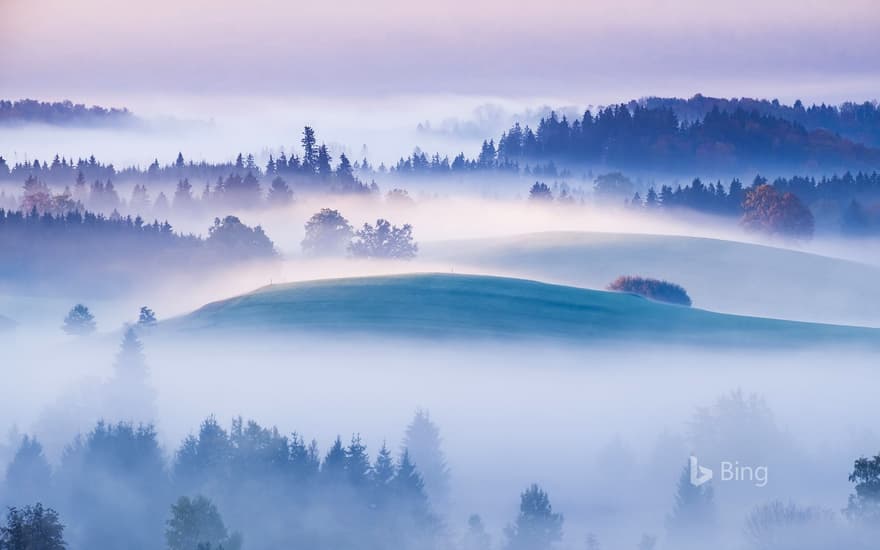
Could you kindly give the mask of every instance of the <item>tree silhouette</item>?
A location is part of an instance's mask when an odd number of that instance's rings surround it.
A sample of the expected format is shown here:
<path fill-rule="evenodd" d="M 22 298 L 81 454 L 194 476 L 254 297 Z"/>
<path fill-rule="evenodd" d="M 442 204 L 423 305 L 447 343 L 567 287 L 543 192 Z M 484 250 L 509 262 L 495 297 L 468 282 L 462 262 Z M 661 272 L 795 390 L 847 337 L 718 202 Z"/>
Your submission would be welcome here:
<path fill-rule="evenodd" d="M 509 550 L 533 550 L 553 548 L 562 538 L 563 515 L 553 512 L 548 495 L 537 484 L 533 484 L 520 495 L 520 502 L 519 513 L 514 523 L 508 526 L 505 530 L 507 541 L 505 548 Z"/>
<path fill-rule="evenodd" d="M 67 547 L 63 537 L 64 527 L 60 522 L 58 513 L 51 508 L 44 508 L 41 503 L 19 509 L 12 506 L 8 511 L 5 524 L 0 525 L 0 550 L 63 550 Z"/>
<path fill-rule="evenodd" d="M 95 319 L 87 307 L 81 304 L 76 304 L 70 311 L 64 319 L 63 330 L 68 334 L 81 336 L 90 334 L 94 332 L 96 328 Z"/>
<path fill-rule="evenodd" d="M 428 411 L 419 409 L 406 429 L 403 441 L 403 448 L 407 450 L 419 471 L 424 482 L 424 488 L 434 508 L 444 511 L 448 505 L 449 493 L 450 474 L 442 448 L 439 428 L 431 419 Z"/>
<path fill-rule="evenodd" d="M 691 483 L 690 464 L 683 469 L 678 482 L 673 510 L 666 520 L 667 531 L 670 539 L 680 545 L 691 543 L 704 543 L 714 532 L 716 521 L 716 512 L 712 487 L 710 482 L 697 486 Z"/>
<path fill-rule="evenodd" d="M 416 256 L 419 246 L 413 241 L 411 225 L 406 224 L 401 227 L 393 226 L 387 220 L 378 219 L 375 226 L 365 223 L 363 227 L 355 233 L 355 237 L 348 248 L 352 256 L 364 258 L 405 259 L 410 259 Z"/>
<path fill-rule="evenodd" d="M 853 470 L 847 479 L 854 484 L 855 493 L 849 496 L 846 512 L 849 516 L 872 523 L 880 522 L 880 453 L 872 458 L 861 457 L 854 462 Z"/>
<path fill-rule="evenodd" d="M 305 254 L 314 256 L 325 255 L 342 254 L 347 248 L 354 234 L 351 226 L 338 210 L 323 208 L 305 223 L 305 237 L 301 244 L 302 249 Z"/>
<path fill-rule="evenodd" d="M 553 200 L 553 194 L 550 188 L 544 182 L 535 182 L 530 189 L 529 194 L 529 200 L 539 202 L 548 202 Z"/>
<path fill-rule="evenodd" d="M 472 514 L 468 519 L 468 527 L 462 539 L 460 546 L 461 550 L 491 550 L 491 537 L 487 532 L 480 516 L 476 514 Z"/>
<path fill-rule="evenodd" d="M 142 327 L 149 328 L 153 327 L 157 324 L 157 320 L 155 314 L 153 310 L 146 306 L 142 306 L 139 311 L 139 316 L 137 324 Z"/>
<path fill-rule="evenodd" d="M 171 506 L 171 516 L 167 523 L 167 527 L 165 535 L 168 550 L 197 550 L 205 547 L 212 548 L 222 548 L 226 550 L 238 550 L 241 546 L 241 536 L 235 533 L 230 535 L 215 505 L 210 500 L 200 495 L 193 498 L 181 497 Z"/>

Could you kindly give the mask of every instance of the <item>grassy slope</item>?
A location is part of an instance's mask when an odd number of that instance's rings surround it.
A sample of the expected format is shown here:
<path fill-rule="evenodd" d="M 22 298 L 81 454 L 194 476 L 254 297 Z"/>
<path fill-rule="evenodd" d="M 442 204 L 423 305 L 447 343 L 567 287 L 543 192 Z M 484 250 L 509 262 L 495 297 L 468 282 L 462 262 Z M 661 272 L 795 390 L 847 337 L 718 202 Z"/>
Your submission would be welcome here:
<path fill-rule="evenodd" d="M 640 275 L 670 280 L 684 286 L 698 307 L 730 313 L 840 324 L 856 324 L 880 327 L 880 283 L 880 269 L 863 264 L 779 248 L 715 239 L 672 236 L 575 232 L 549 232 L 501 238 L 424 243 L 421 248 L 421 258 L 448 263 L 459 270 L 497 271 L 506 275 L 593 288 L 603 288 L 619 275 Z"/>
<path fill-rule="evenodd" d="M 874 342 L 880 335 L 880 331 L 735 316 L 657 303 L 631 295 L 583 289 L 509 278 L 442 274 L 407 275 L 324 280 L 265 287 L 249 294 L 210 304 L 188 315 L 165 323 L 168 329 L 200 332 L 227 329 L 236 331 L 317 330 L 321 331 L 379 333 L 385 335 L 441 337 L 452 336 L 481 336 L 509 338 L 537 337 L 581 341 L 616 339 L 635 339 L 652 342 L 745 345 L 797 345 L 812 342 Z"/>

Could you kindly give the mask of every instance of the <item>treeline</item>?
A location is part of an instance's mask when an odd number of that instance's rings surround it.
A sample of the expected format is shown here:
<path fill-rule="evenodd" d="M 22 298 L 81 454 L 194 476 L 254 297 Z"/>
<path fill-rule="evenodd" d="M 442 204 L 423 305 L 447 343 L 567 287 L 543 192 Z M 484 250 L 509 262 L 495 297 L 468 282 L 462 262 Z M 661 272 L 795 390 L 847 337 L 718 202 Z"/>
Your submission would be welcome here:
<path fill-rule="evenodd" d="M 737 216 L 742 227 L 748 230 L 786 238 L 807 239 L 812 238 L 815 228 L 815 218 L 810 209 L 792 192 L 779 190 L 758 176 L 749 188 L 744 188 L 739 179 L 733 179 L 727 189 L 720 181 L 706 185 L 698 178 L 683 187 L 679 184 L 674 190 L 671 186 L 662 185 L 658 194 L 654 186 L 649 187 L 644 199 L 637 190 L 628 201 L 625 197 L 634 189 L 634 183 L 620 172 L 597 176 L 594 186 L 594 196 L 599 203 L 622 203 L 635 210 L 663 212 L 667 214 L 679 213 L 683 210 L 726 216 Z M 553 188 L 540 181 L 533 184 L 529 192 L 529 200 L 538 203 L 573 203 L 574 199 L 562 186 L 554 185 L 559 193 L 556 197 Z M 841 231 L 846 232 L 846 221 L 841 221 Z"/>
<path fill-rule="evenodd" d="M 651 108 L 626 104 L 600 109 L 595 115 L 588 110 L 581 119 L 570 121 L 564 116 L 560 119 L 555 112 L 540 121 L 536 130 L 516 124 L 495 143 L 491 141 L 484 144 L 485 156 L 499 166 L 513 161 L 534 160 L 659 170 L 710 169 L 717 172 L 769 167 L 847 169 L 880 166 L 880 150 L 868 148 L 823 130 L 808 130 L 798 123 L 754 111 L 713 109 L 698 120 L 684 123 L 671 108 Z"/>
<path fill-rule="evenodd" d="M 273 243 L 259 226 L 250 228 L 233 216 L 215 220 L 206 237 L 176 233 L 168 222 L 146 222 L 142 218 L 116 215 L 109 216 L 76 210 L 60 214 L 0 210 L 0 254 L 5 259 L 0 265 L 0 278 L 4 284 L 32 283 L 36 281 L 46 285 L 80 283 L 105 289 L 124 284 L 132 278 L 153 278 L 170 269 L 188 266 L 198 270 L 250 259 L 274 257 L 275 252 Z"/>
<path fill-rule="evenodd" d="M 230 525 L 241 531 L 248 548 L 382 548 L 392 541 L 400 548 L 432 548 L 440 538 L 442 525 L 431 508 L 422 479 L 406 448 L 397 457 L 383 444 L 372 460 L 358 434 L 345 443 L 339 437 L 323 452 L 296 432 L 283 436 L 276 427 L 264 427 L 253 421 L 234 420 L 228 431 L 212 417 L 203 422 L 196 433 L 183 441 L 168 467 L 153 425 L 100 424 L 68 445 L 57 468 L 50 467 L 37 440 L 25 437 L 7 471 L 2 501 L 9 505 L 23 506 L 37 501 L 54 507 L 68 520 L 71 548 L 163 548 L 196 550 L 199 544 L 239 546 L 225 529 L 207 529 L 205 523 L 219 509 Z M 184 533 L 197 538 L 181 545 L 174 543 Z"/>
<path fill-rule="evenodd" d="M 68 100 L 57 102 L 43 102 L 31 99 L 23 99 L 18 101 L 0 100 L 0 125 L 6 125 L 35 123 L 65 126 L 107 126 L 129 124 L 138 120 L 128 109 L 108 108 L 97 106 L 88 107 L 83 104 L 76 104 Z"/>
<path fill-rule="evenodd" d="M 823 129 L 836 133 L 853 141 L 873 146 L 880 145 L 880 107 L 876 101 L 867 101 L 860 103 L 846 102 L 839 105 L 817 104 L 806 107 L 799 99 L 791 105 L 782 104 L 777 100 L 746 98 L 714 98 L 698 94 L 690 98 L 672 98 L 650 97 L 635 101 L 631 101 L 628 105 L 632 110 L 636 105 L 650 109 L 671 109 L 680 120 L 687 122 L 700 121 L 715 108 L 725 112 L 733 112 L 737 110 L 752 111 L 797 123 L 810 130 Z"/>
<path fill-rule="evenodd" d="M 622 204 L 646 210 L 662 210 L 670 214 L 682 209 L 708 214 L 743 218 L 755 204 L 748 201 L 749 194 L 764 186 L 768 187 L 755 197 L 763 199 L 762 213 L 756 215 L 762 226 L 765 221 L 772 220 L 770 226 L 783 226 L 783 219 L 792 222 L 801 236 L 811 234 L 814 224 L 810 218 L 827 229 L 836 227 L 843 234 L 849 236 L 868 236 L 880 234 L 880 172 L 864 172 L 837 174 L 820 178 L 797 176 L 768 180 L 758 174 L 747 188 L 738 178 L 734 178 L 726 185 L 720 181 L 705 183 L 698 177 L 685 185 L 652 185 L 645 188 L 619 171 L 596 176 L 592 188 L 594 200 Z M 538 180 L 530 189 L 529 198 L 535 201 L 575 202 L 568 186 L 556 182 L 552 187 Z"/>
<path fill-rule="evenodd" d="M 57 155 L 49 162 L 36 160 L 16 163 L 11 166 L 0 156 L 0 180 L 26 181 L 31 178 L 50 185 L 69 187 L 81 192 L 89 185 L 112 186 L 112 181 L 134 183 L 143 186 L 150 183 L 167 182 L 186 182 L 186 192 L 191 192 L 193 184 L 203 185 L 202 197 L 211 196 L 240 195 L 246 198 L 270 196 L 273 191 L 280 197 L 290 192 L 313 193 L 369 193 L 379 191 L 374 181 L 367 185 L 360 178 L 373 172 L 368 160 L 352 163 L 343 152 L 335 162 L 325 144 L 318 145 L 314 129 L 305 126 L 301 140 L 302 154 L 288 156 L 283 152 L 276 158 L 271 154 L 265 167 L 258 166 L 253 155 L 238 154 L 235 161 L 215 163 L 186 161 L 181 152 L 172 164 L 161 165 L 157 159 L 145 168 L 135 166 L 118 169 L 112 164 L 101 163 L 95 157 L 72 159 Z"/>

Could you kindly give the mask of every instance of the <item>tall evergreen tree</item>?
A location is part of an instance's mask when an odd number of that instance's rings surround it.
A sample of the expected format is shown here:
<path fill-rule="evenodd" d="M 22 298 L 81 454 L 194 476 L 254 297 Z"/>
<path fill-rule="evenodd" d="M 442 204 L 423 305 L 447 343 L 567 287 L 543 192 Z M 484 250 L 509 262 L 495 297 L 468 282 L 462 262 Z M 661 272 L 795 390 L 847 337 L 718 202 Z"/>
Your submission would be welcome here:
<path fill-rule="evenodd" d="M 439 428 L 431 419 L 428 411 L 419 409 L 405 431 L 403 446 L 409 453 L 420 473 L 424 482 L 424 488 L 434 508 L 445 511 L 449 504 L 449 495 L 450 473 L 443 451 Z"/>
<path fill-rule="evenodd" d="M 710 542 L 716 526 L 716 512 L 711 481 L 698 486 L 691 483 L 690 465 L 686 465 L 682 471 L 677 487 L 674 506 L 671 514 L 667 517 L 666 524 L 669 539 L 680 545 L 694 544 L 698 546 Z"/>
<path fill-rule="evenodd" d="M 306 172 L 307 173 L 313 173 L 316 171 L 317 159 L 316 139 L 314 130 L 308 126 L 304 126 L 303 135 L 301 142 L 303 149 L 302 165 Z"/>
<path fill-rule="evenodd" d="M 35 438 L 24 436 L 19 447 L 7 468 L 3 490 L 0 494 L 0 504 L 15 505 L 20 505 L 30 502 L 36 502 L 45 500 L 50 497 L 52 472 L 41 445 Z"/>
<path fill-rule="evenodd" d="M 345 450 L 345 468 L 349 484 L 357 488 L 362 488 L 366 486 L 370 478 L 371 471 L 371 467 L 365 447 L 362 442 L 359 433 L 352 436 L 351 442 Z"/>
<path fill-rule="evenodd" d="M 332 169 L 331 165 L 332 161 L 332 157 L 330 156 L 329 151 L 325 144 L 322 144 L 318 149 L 316 160 L 316 170 L 319 177 L 326 179 L 330 177 L 332 173 Z"/>

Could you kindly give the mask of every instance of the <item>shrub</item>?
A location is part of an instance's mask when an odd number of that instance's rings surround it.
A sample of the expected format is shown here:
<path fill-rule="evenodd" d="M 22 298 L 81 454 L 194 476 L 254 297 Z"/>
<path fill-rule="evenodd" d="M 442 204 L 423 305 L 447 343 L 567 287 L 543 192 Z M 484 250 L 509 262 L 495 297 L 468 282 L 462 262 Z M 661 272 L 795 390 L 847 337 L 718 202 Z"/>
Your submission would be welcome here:
<path fill-rule="evenodd" d="M 679 285 L 665 281 L 656 279 L 632 276 L 621 276 L 608 286 L 608 290 L 633 293 L 653 300 L 687 306 L 691 306 L 692 302 L 684 288 Z"/>

